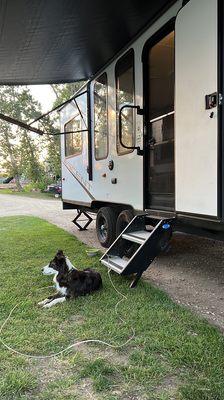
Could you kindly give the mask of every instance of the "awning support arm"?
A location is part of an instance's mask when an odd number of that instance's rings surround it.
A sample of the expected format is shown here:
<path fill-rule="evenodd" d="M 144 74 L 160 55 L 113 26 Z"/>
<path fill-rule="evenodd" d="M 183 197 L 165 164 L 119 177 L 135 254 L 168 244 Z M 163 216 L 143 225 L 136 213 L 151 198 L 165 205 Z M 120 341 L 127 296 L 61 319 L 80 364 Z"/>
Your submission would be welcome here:
<path fill-rule="evenodd" d="M 84 91 L 83 92 L 81 87 L 80 89 L 74 96 L 47 112 L 38 117 L 34 120 L 28 124 L 24 122 L 0 113 L 0 119 L 12 124 L 19 126 L 19 127 L 38 134 L 41 135 L 57 136 L 66 134 L 75 133 L 85 132 L 89 130 L 87 129 L 79 130 L 75 131 L 59 132 L 54 133 L 46 132 L 38 128 L 32 127 L 31 125 L 36 122 L 47 116 L 72 101 L 75 101 L 75 103 L 82 118 L 86 127 L 86 124 L 82 113 L 76 101 L 76 98 L 82 95 L 88 91 Z"/>
<path fill-rule="evenodd" d="M 35 119 L 28 124 L 31 125 L 36 122 L 52 113 L 53 112 L 59 109 L 65 105 L 71 102 L 77 98 L 78 97 L 87 92 L 88 91 L 83 91 L 85 92 L 77 93 L 72 97 L 59 105 L 55 107 L 49 111 L 43 114 Z"/>
<path fill-rule="evenodd" d="M 84 132 L 88 131 L 88 129 L 72 131 L 59 132 L 53 133 L 49 132 L 45 132 L 37 128 L 33 127 L 32 127 L 24 122 L 13 118 L 0 113 L 0 119 L 5 121 L 11 124 L 13 124 L 20 127 L 21 128 L 25 129 L 38 134 L 40 135 L 57 136 L 67 134 Z"/>

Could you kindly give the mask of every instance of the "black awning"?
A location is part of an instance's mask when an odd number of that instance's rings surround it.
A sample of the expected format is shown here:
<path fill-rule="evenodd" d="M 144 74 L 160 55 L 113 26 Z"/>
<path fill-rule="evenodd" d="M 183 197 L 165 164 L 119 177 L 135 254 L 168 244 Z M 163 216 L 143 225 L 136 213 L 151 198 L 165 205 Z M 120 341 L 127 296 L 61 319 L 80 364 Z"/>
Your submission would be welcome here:
<path fill-rule="evenodd" d="M 93 75 L 100 69 L 142 29 L 162 11 L 165 7 L 174 2 L 173 0 L 0 0 L 0 84 L 34 84 L 70 82 L 87 79 Z"/>

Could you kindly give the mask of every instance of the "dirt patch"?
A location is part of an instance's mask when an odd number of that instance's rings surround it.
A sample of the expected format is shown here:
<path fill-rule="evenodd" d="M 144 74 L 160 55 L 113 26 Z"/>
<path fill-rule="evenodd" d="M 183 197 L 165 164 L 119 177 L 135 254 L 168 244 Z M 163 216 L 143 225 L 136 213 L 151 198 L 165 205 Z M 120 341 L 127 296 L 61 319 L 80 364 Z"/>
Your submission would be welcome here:
<path fill-rule="evenodd" d="M 73 399 L 86 400 L 101 400 L 102 398 L 97 395 L 94 391 L 93 386 L 91 379 L 87 378 L 86 378 L 79 382 L 74 384 L 74 386 L 70 386 L 69 388 L 64 390 L 64 394 L 66 394 L 66 396 L 72 396 L 69 398 Z"/>
<path fill-rule="evenodd" d="M 59 329 L 63 329 L 65 325 L 68 326 L 74 327 L 78 325 L 82 325 L 85 321 L 85 319 L 82 315 L 76 314 L 69 316 L 69 319 L 64 320 L 60 325 L 59 323 Z"/>
<path fill-rule="evenodd" d="M 175 375 L 167 375 L 163 380 L 158 386 L 154 387 L 154 393 L 159 395 L 160 394 L 165 394 L 163 393 L 169 394 L 169 400 L 174 400 L 176 399 L 175 395 L 180 384 L 178 377 Z"/>
<path fill-rule="evenodd" d="M 60 393 L 62 390 L 66 399 L 71 397 L 71 398 L 83 400 L 90 400 L 88 399 L 98 400 L 99 398 L 95 393 L 93 387 L 91 379 L 86 378 L 81 380 L 77 381 L 76 377 L 74 373 L 74 366 L 72 366 L 69 359 L 53 358 L 49 359 L 30 361 L 30 372 L 34 374 L 38 379 L 38 386 L 33 392 L 28 395 L 30 400 L 39 398 L 44 391 L 49 389 L 49 385 L 55 384 L 61 382 Z M 67 379 L 68 383 L 68 387 L 64 386 L 64 381 L 65 383 Z M 54 394 L 54 390 L 58 389 L 52 389 L 52 394 Z"/>
<path fill-rule="evenodd" d="M 118 388 L 112 391 L 112 394 L 121 400 L 147 400 L 149 399 L 148 394 L 143 391 L 142 387 L 139 387 L 131 388 L 130 385 L 126 387 L 124 386 L 121 387 L 123 388 Z"/>
<path fill-rule="evenodd" d="M 119 365 L 120 365 L 124 366 L 128 364 L 129 356 L 127 353 L 122 353 L 115 350 L 111 348 L 106 347 L 105 349 L 93 345 L 83 344 L 78 347 L 78 352 L 79 352 L 87 359 L 92 360 L 99 359 L 97 358 L 103 359 L 109 363 L 109 364 L 113 364 L 113 367 L 118 370 L 116 371 L 120 374 Z"/>
<path fill-rule="evenodd" d="M 164 289 L 173 299 L 176 302 L 192 309 L 197 313 L 216 325 L 224 332 L 224 245 L 222 242 L 210 240 L 182 234 L 175 234 L 172 241 L 172 245 L 170 253 L 159 257 L 153 262 L 152 267 L 144 273 L 144 277 L 152 282 L 158 287 Z"/>
<path fill-rule="evenodd" d="M 80 325 L 84 323 L 85 322 L 85 318 L 82 315 L 76 314 L 72 315 L 71 315 L 69 319 L 70 322 Z"/>
<path fill-rule="evenodd" d="M 60 377 L 61 379 L 65 378 L 69 376 L 68 367 L 68 363 L 66 360 L 62 360 L 58 358 L 48 358 L 50 359 L 32 360 L 30 362 L 30 370 L 33 374 L 37 376 L 40 381 L 42 386 L 46 386 L 46 385 Z"/>

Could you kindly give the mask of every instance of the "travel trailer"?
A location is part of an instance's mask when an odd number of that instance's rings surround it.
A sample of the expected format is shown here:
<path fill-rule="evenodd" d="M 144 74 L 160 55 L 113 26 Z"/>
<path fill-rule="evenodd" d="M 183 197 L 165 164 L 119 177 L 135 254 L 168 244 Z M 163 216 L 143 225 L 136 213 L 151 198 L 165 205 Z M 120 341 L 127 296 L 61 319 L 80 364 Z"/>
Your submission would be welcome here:
<path fill-rule="evenodd" d="M 223 125 L 224 47 L 224 8 L 222 0 L 144 0 L 140 2 L 129 0 L 67 2 L 58 0 L 52 0 L 42 3 L 34 0 L 29 8 L 25 0 L 11 3 L 3 17 L 0 51 L 4 54 L 0 67 L 0 84 L 62 83 L 88 79 L 85 87 L 60 109 L 61 126 L 62 196 L 64 209 L 73 208 L 86 213 L 95 211 L 97 235 L 101 244 L 109 248 L 102 259 L 103 263 L 120 274 L 137 272 L 139 276 L 160 250 L 167 250 L 173 229 L 223 239 L 224 227 L 224 129 Z"/>
<path fill-rule="evenodd" d="M 177 1 L 97 73 L 77 94 L 73 101 L 66 105 L 60 110 L 61 130 L 66 132 L 61 138 L 62 180 L 62 196 L 64 209 L 73 208 L 97 213 L 96 222 L 97 235 L 101 244 L 105 247 L 109 247 L 135 216 L 144 213 L 155 220 L 174 219 L 176 229 L 198 234 L 222 238 L 224 229 L 223 220 L 223 180 L 222 101 L 223 72 L 221 68 L 224 50 L 220 27 L 222 14 L 220 3 L 216 0 L 191 0 L 189 1 Z"/>

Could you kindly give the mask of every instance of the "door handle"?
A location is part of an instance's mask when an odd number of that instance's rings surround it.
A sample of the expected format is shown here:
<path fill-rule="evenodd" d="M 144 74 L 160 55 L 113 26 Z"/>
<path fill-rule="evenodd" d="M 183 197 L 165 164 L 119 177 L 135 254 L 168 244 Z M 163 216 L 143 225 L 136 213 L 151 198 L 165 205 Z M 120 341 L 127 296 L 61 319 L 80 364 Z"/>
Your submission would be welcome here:
<path fill-rule="evenodd" d="M 156 142 L 156 141 L 154 137 L 153 137 L 149 139 L 148 143 L 149 147 L 153 147 Z"/>

